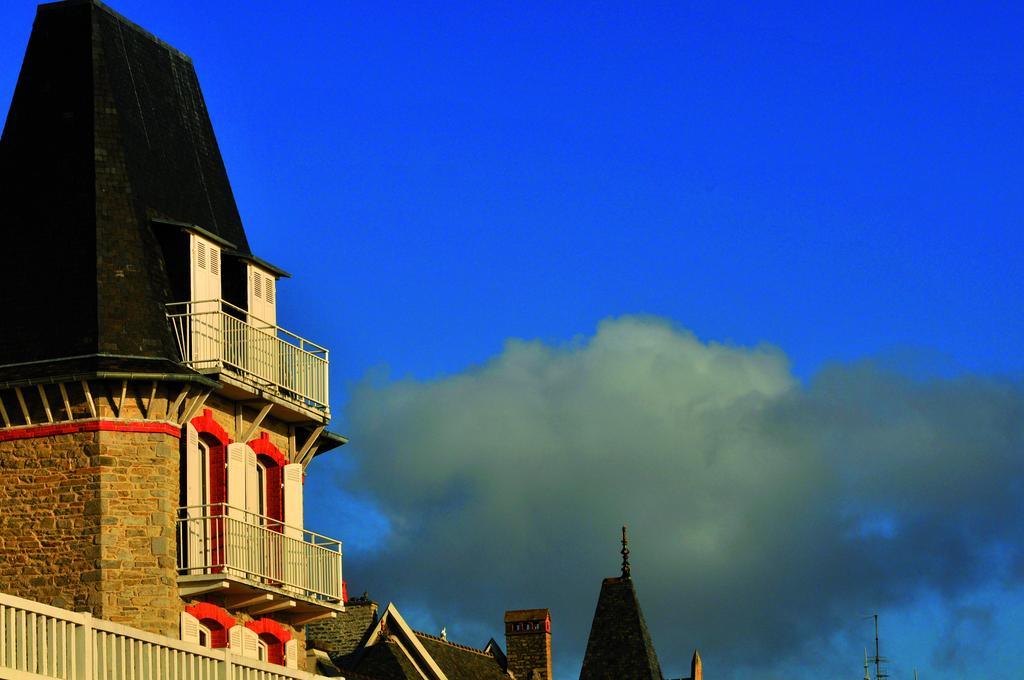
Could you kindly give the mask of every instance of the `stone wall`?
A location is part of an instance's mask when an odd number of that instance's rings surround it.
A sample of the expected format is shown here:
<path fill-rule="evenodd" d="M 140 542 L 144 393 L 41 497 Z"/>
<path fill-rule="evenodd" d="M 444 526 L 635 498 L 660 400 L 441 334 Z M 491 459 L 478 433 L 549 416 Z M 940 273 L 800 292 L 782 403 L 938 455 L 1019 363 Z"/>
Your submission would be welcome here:
<path fill-rule="evenodd" d="M 181 498 L 181 456 L 180 427 L 174 422 L 197 391 L 193 388 L 172 415 L 167 412 L 181 391 L 181 384 L 159 383 L 154 393 L 151 382 L 130 382 L 124 392 L 121 381 L 91 381 L 91 393 L 98 418 L 92 418 L 85 391 L 76 383 L 66 385 L 73 421 L 68 422 L 62 395 L 54 384 L 44 387 L 51 414 L 34 387 L 23 390 L 30 419 L 19 416 L 8 429 L 0 426 L 0 563 L 0 591 L 78 611 L 172 637 L 179 637 L 179 614 L 187 606 L 178 595 L 176 561 L 176 517 Z M 239 440 L 259 411 L 213 395 L 204 406 L 233 440 Z M 294 442 L 288 424 L 267 416 L 252 438 L 268 431 L 271 442 L 287 455 Z M 305 626 L 289 626 L 287 616 L 265 615 L 286 627 L 303 648 L 299 665 L 305 663 Z M 230 611 L 241 624 L 253 619 L 246 612 Z M 5 404 L 19 404 L 11 390 L 3 394 Z M 224 607 L 223 598 L 211 595 L 201 598 Z M 58 423 L 47 422 L 52 414 Z"/>
<path fill-rule="evenodd" d="M 177 499 L 179 454 L 178 438 L 170 434 L 97 431 L 0 441 L 0 502 L 5 510 L 0 516 L 0 590 L 44 603 L 65 607 L 165 635 L 177 635 L 180 603 L 177 597 L 175 572 L 175 518 Z"/>
<path fill-rule="evenodd" d="M 179 614 L 183 606 L 177 594 L 176 549 L 176 518 L 178 502 L 180 446 L 178 438 L 167 434 L 115 432 L 102 432 L 100 438 L 100 467 L 101 555 L 100 560 L 102 605 L 99 617 L 175 637 L 179 631 Z"/>
<path fill-rule="evenodd" d="M 326 619 L 308 624 L 306 628 L 306 637 L 312 647 L 338 655 L 345 655 L 355 651 L 362 639 L 377 620 L 378 604 L 368 599 L 347 601 L 345 612 L 339 612 L 335 619 Z"/>
<path fill-rule="evenodd" d="M 0 552 L 0 591 L 76 611 L 90 611 L 100 606 L 99 562 L 102 556 L 100 541 L 100 432 L 73 434 L 0 442 Z"/>
<path fill-rule="evenodd" d="M 552 657 L 550 623 L 550 611 L 545 609 L 507 611 L 505 615 L 506 651 L 508 670 L 518 678 L 526 680 L 552 680 Z"/>

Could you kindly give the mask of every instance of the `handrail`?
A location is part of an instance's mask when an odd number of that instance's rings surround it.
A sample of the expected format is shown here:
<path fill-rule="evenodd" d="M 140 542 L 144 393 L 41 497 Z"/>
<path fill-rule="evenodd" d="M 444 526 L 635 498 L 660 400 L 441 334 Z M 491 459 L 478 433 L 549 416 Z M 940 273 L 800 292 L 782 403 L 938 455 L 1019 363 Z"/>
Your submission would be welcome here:
<path fill-rule="evenodd" d="M 259 520 L 255 524 L 270 528 L 285 528 L 300 532 L 314 539 L 318 539 L 324 543 L 309 542 L 315 545 L 336 544 L 340 552 L 342 541 L 299 527 L 285 523 L 281 520 L 223 502 L 221 503 L 214 503 L 184 506 L 178 506 L 179 520 L 186 515 L 193 518 L 198 516 L 188 512 L 197 510 L 204 511 L 213 507 L 221 511 L 202 515 L 206 517 L 222 517 L 228 514 L 228 510 L 236 511 L 248 520 Z"/>
<path fill-rule="evenodd" d="M 177 569 L 181 576 L 192 576 L 222 574 L 233 576 L 261 588 L 282 589 L 297 597 L 316 602 L 340 603 L 342 599 L 342 542 L 298 527 L 285 524 L 279 520 L 223 503 L 179 507 L 177 523 L 178 547 Z"/>
<path fill-rule="evenodd" d="M 197 370 L 221 370 L 235 374 L 243 380 L 277 392 L 283 397 L 325 412 L 329 409 L 328 387 L 329 350 L 276 325 L 250 315 L 247 311 L 222 299 L 212 299 L 172 303 L 168 304 L 166 314 L 176 336 L 183 363 Z"/>
<path fill-rule="evenodd" d="M 229 647 L 213 649 L 94 617 L 87 613 L 77 613 L 0 592 L 0 673 L 0 677 L 27 678 L 60 678 L 66 680 L 103 680 L 107 678 L 226 678 L 230 680 L 257 678 L 264 680 L 320 680 L 323 676 L 245 656 Z"/>

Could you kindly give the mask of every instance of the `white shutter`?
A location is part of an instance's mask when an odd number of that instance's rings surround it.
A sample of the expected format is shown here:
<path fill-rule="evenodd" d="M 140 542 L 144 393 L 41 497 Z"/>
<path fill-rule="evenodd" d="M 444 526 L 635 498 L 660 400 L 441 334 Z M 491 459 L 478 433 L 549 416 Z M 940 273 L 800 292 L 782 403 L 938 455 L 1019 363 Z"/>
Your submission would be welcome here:
<path fill-rule="evenodd" d="M 205 472 L 202 468 L 202 464 L 199 447 L 199 433 L 193 425 L 187 423 L 186 428 L 186 506 L 198 506 L 206 504 L 206 499 L 202 497 L 202 479 Z M 190 512 L 193 517 L 196 512 Z"/>
<path fill-rule="evenodd" d="M 186 612 L 182 612 L 180 616 L 180 637 L 182 641 L 195 644 L 200 644 L 199 631 L 200 622 L 195 617 Z"/>
<path fill-rule="evenodd" d="M 198 301 L 215 300 L 220 298 L 221 286 L 220 249 L 198 235 L 190 234 L 191 263 L 191 277 L 192 301 Z"/>
<path fill-rule="evenodd" d="M 261 524 L 262 520 L 257 516 L 259 514 L 259 485 L 256 467 L 257 457 L 255 452 L 247 445 L 245 445 L 245 453 L 246 457 L 245 466 L 246 510 L 254 516 L 250 517 L 250 521 L 256 524 Z"/>
<path fill-rule="evenodd" d="M 191 301 L 205 303 L 191 305 L 190 312 L 198 315 L 191 318 L 191 346 L 188 358 L 193 362 L 213 362 L 220 359 L 222 348 L 221 324 L 218 301 L 221 297 L 221 282 L 220 249 L 198 235 L 190 234 Z"/>
<path fill-rule="evenodd" d="M 308 577 L 307 573 L 306 554 L 301 543 L 303 536 L 303 468 L 301 464 L 290 464 L 283 467 L 283 493 L 285 545 L 285 578 L 288 583 L 297 585 L 306 582 Z M 285 589 L 298 591 L 292 584 Z"/>
<path fill-rule="evenodd" d="M 248 267 L 248 275 L 249 289 L 248 294 L 250 323 L 258 327 L 276 325 L 276 280 L 274 276 L 265 271 L 251 264 Z"/>
<path fill-rule="evenodd" d="M 254 658 L 259 658 L 259 638 L 257 633 L 245 627 L 241 627 L 242 637 L 242 654 L 247 657 Z"/>
<path fill-rule="evenodd" d="M 229 515 L 238 519 L 244 519 L 247 506 L 247 494 L 246 473 L 247 453 L 252 451 L 245 443 L 233 443 L 228 446 L 227 453 L 227 502 L 229 506 Z"/>
<path fill-rule="evenodd" d="M 207 477 L 206 460 L 202 454 L 198 432 L 192 424 L 186 424 L 186 443 L 185 472 L 186 484 L 185 503 L 188 508 L 185 512 L 187 547 L 184 557 L 184 565 L 190 574 L 200 573 L 210 564 L 209 544 L 207 540 L 209 519 L 210 514 L 206 506 L 208 499 L 204 497 L 204 482 Z"/>
<path fill-rule="evenodd" d="M 284 647 L 285 653 L 285 667 L 298 669 L 298 644 L 297 640 L 293 639 L 285 643 Z"/>
<path fill-rule="evenodd" d="M 235 625 L 228 629 L 228 645 L 232 653 L 238 655 L 244 655 L 243 630 L 246 630 L 244 626 L 240 625 Z"/>
<path fill-rule="evenodd" d="M 284 521 L 286 528 L 286 535 L 301 539 L 303 524 L 303 466 L 299 464 L 284 465 L 283 473 Z"/>

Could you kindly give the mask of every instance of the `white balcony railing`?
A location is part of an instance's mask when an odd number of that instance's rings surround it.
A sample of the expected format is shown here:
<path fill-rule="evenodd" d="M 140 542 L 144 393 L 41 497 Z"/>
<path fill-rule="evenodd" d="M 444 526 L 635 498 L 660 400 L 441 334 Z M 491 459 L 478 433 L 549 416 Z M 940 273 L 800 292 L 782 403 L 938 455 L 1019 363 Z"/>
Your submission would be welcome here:
<path fill-rule="evenodd" d="M 342 603 L 342 567 L 341 542 L 297 527 L 286 526 L 279 521 L 224 504 L 209 504 L 179 508 L 177 569 L 182 576 L 215 575 L 233 576 L 254 585 L 282 590 L 307 600 L 329 603 Z"/>
<path fill-rule="evenodd" d="M 270 388 L 286 398 L 321 411 L 328 411 L 328 350 L 273 324 L 266 323 L 249 315 L 246 311 L 223 300 L 209 300 L 167 304 L 167 316 L 174 330 L 183 363 L 197 370 L 224 370 L 235 374 L 244 381 L 256 384 L 262 388 Z"/>
<path fill-rule="evenodd" d="M 136 679 L 141 680 L 318 680 L 321 676 L 242 656 L 229 648 L 211 649 L 96 618 L 87 613 L 77 613 L 0 593 L 0 677 L 5 678 L 84 680 Z"/>

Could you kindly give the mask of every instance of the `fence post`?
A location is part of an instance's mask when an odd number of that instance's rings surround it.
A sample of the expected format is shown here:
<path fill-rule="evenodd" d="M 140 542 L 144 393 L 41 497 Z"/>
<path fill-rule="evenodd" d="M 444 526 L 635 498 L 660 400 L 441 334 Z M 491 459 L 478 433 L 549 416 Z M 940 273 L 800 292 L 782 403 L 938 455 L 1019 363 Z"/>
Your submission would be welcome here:
<path fill-rule="evenodd" d="M 222 671 L 219 677 L 219 680 L 231 680 L 233 675 L 232 671 L 231 654 L 228 648 L 223 649 L 224 658 L 224 662 L 221 667 Z"/>
<path fill-rule="evenodd" d="M 74 676 L 75 680 L 93 680 L 94 666 L 93 652 L 94 648 L 94 629 L 92 623 L 92 615 L 88 612 L 80 613 L 81 619 L 76 638 L 76 655 L 77 663 Z"/>

